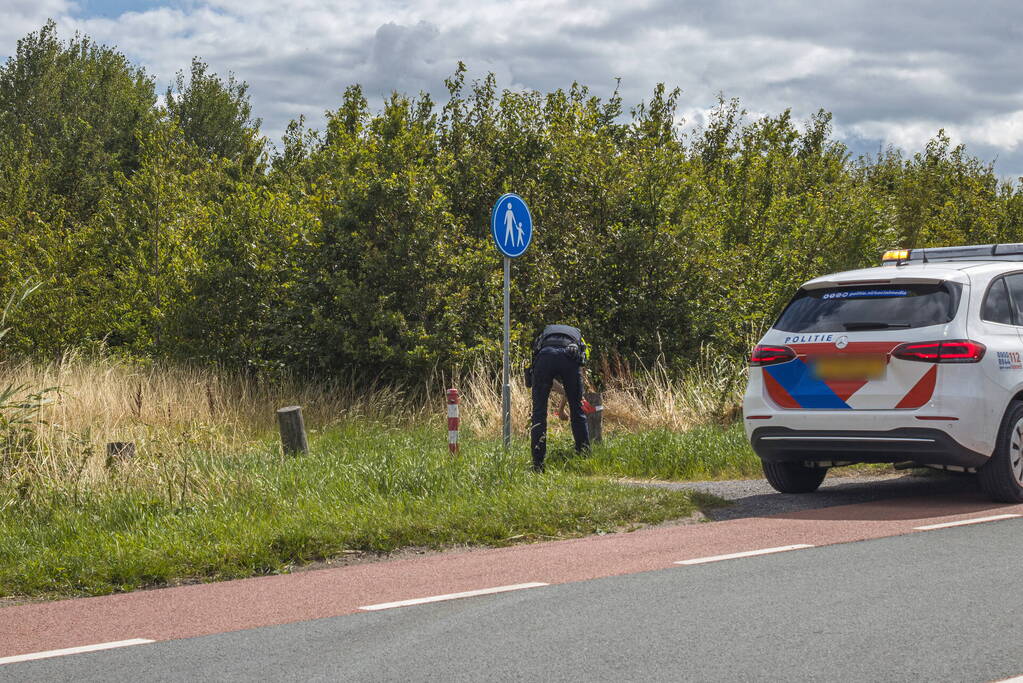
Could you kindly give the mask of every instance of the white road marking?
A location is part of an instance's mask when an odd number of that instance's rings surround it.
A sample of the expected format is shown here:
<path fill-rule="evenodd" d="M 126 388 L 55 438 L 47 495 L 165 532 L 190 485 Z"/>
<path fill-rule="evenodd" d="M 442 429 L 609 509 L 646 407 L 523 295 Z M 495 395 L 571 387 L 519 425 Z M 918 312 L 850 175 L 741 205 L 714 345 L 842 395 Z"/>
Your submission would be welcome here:
<path fill-rule="evenodd" d="M 815 546 L 804 544 L 796 544 L 785 546 L 748 551 L 729 554 L 691 559 L 675 562 L 675 564 L 684 565 L 691 565 L 707 563 L 725 560 L 744 558 L 754 556 L 784 552 L 792 550 L 811 548 Z"/>
<path fill-rule="evenodd" d="M 443 601 L 476 596 L 492 594 L 525 589 L 550 585 L 546 583 L 532 582 L 462 592 L 391 602 L 359 607 L 362 610 L 373 611 Z"/>
<path fill-rule="evenodd" d="M 1021 517 L 1023 515 L 1017 514 L 1004 514 L 993 516 L 963 520 L 915 527 L 913 529 L 923 531 L 981 523 Z"/>
<path fill-rule="evenodd" d="M 0 658 L 0 665 L 77 654 L 151 643 L 156 642 L 148 639 L 131 639 L 118 641 L 61 649 L 37 652 Z"/>

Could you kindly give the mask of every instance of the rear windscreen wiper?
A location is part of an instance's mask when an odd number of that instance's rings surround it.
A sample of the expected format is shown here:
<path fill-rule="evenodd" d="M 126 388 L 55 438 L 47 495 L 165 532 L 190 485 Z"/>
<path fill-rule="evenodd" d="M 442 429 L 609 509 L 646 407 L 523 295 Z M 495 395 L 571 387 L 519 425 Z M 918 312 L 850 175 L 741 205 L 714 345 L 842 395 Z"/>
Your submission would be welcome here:
<path fill-rule="evenodd" d="M 895 322 L 893 323 L 877 321 L 857 321 L 842 323 L 846 330 L 863 330 L 878 329 L 901 328 L 909 328 L 911 324 L 903 322 Z"/>

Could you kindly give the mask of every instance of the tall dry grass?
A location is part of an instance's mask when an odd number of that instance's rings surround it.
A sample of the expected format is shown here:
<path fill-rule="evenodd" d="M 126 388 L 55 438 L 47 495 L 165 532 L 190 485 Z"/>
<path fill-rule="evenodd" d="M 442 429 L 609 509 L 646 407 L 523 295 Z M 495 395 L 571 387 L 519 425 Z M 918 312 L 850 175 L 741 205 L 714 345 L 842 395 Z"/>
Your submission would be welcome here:
<path fill-rule="evenodd" d="M 454 384 L 462 393 L 462 428 L 480 439 L 498 438 L 501 432 L 501 392 L 499 372 L 481 363 L 450 378 L 435 377 L 424 386 L 409 392 L 351 377 L 313 383 L 280 376 L 271 381 L 221 369 L 162 363 L 139 363 L 111 357 L 88 357 L 70 352 L 61 361 L 43 364 L 28 362 L 0 362 L 0 386 L 22 387 L 20 405 L 30 405 L 29 394 L 45 391 L 28 427 L 29 440 L 7 434 L 1 463 L 8 477 L 21 473 L 49 481 L 69 480 L 100 484 L 109 476 L 105 450 L 108 442 L 134 442 L 141 463 L 155 473 L 183 454 L 232 454 L 259 444 L 275 448 L 275 409 L 288 405 L 302 405 L 308 429 L 315 433 L 347 421 L 366 420 L 400 426 L 445 424 L 444 390 Z M 649 368 L 618 361 L 615 367 L 597 368 L 589 374 L 604 374 L 605 429 L 610 432 L 661 429 L 681 431 L 712 422 L 728 423 L 737 411 L 743 386 L 744 366 L 706 347 L 689 373 L 675 377 L 661 361 Z M 513 428 L 515 436 L 527 437 L 532 402 L 519 368 L 512 374 Z M 568 426 L 553 418 L 550 427 L 555 432 Z M 557 396 L 552 396 L 551 411 L 556 408 Z"/>
<path fill-rule="evenodd" d="M 738 415 L 745 386 L 746 368 L 743 360 L 721 354 L 708 345 L 701 349 L 698 361 L 684 374 L 672 373 L 662 358 L 649 367 L 619 358 L 583 372 L 589 386 L 595 377 L 602 378 L 603 417 L 605 429 L 611 431 L 642 431 L 656 429 L 683 431 L 711 423 L 729 424 Z M 460 388 L 463 398 L 462 425 L 478 436 L 495 437 L 501 433 L 501 381 L 490 367 L 479 364 L 455 377 L 454 384 Z M 527 435 L 531 414 L 531 394 L 524 384 L 522 367 L 517 367 L 512 374 L 511 388 L 513 434 Z M 559 397 L 552 392 L 550 410 L 555 411 Z M 558 429 L 559 420 L 551 419 L 551 428 Z"/>
<path fill-rule="evenodd" d="M 69 352 L 61 361 L 42 364 L 25 361 L 0 363 L 0 387 L 15 387 L 13 405 L 34 406 L 29 440 L 7 437 L 3 461 L 8 475 L 17 468 L 51 480 L 73 475 L 86 480 L 101 478 L 106 467 L 106 444 L 110 442 L 134 442 L 137 452 L 150 460 L 167 459 L 182 451 L 221 454 L 235 452 L 267 439 L 275 430 L 275 409 L 289 405 L 302 405 L 308 426 L 318 431 L 348 419 L 392 420 L 399 405 L 406 420 L 420 419 L 417 411 L 407 411 L 408 404 L 401 392 L 386 386 L 342 380 L 317 382 L 303 382 L 285 377 L 269 381 L 220 369 L 161 363 L 141 363 L 109 357 L 87 357 Z"/>

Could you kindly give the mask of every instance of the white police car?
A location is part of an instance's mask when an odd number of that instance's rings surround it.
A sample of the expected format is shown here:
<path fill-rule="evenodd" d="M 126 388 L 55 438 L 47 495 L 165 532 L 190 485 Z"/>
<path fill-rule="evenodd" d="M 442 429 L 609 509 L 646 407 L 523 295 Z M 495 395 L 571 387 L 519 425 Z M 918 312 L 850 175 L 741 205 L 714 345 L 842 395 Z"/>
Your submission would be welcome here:
<path fill-rule="evenodd" d="M 816 491 L 829 467 L 854 463 L 911 463 L 976 474 L 984 491 L 994 500 L 1023 503 L 1023 252 L 1023 243 L 890 251 L 884 255 L 883 266 L 822 276 L 805 283 L 752 352 L 744 408 L 746 433 L 770 483 L 778 491 L 792 493 Z"/>

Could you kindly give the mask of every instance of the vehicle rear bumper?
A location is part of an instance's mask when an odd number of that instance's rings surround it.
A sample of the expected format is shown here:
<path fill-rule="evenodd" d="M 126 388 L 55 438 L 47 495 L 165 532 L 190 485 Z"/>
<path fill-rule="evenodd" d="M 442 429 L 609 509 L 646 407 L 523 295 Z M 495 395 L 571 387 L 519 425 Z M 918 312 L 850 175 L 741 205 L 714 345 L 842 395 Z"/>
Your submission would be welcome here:
<path fill-rule="evenodd" d="M 983 466 L 989 458 L 962 445 L 944 431 L 928 428 L 902 428 L 885 431 L 845 430 L 800 430 L 783 427 L 758 427 L 752 431 L 750 439 L 753 449 L 761 459 L 771 462 L 818 462 L 833 461 L 853 463 L 890 463 L 910 461 L 925 465 L 938 465 L 974 468 Z"/>

